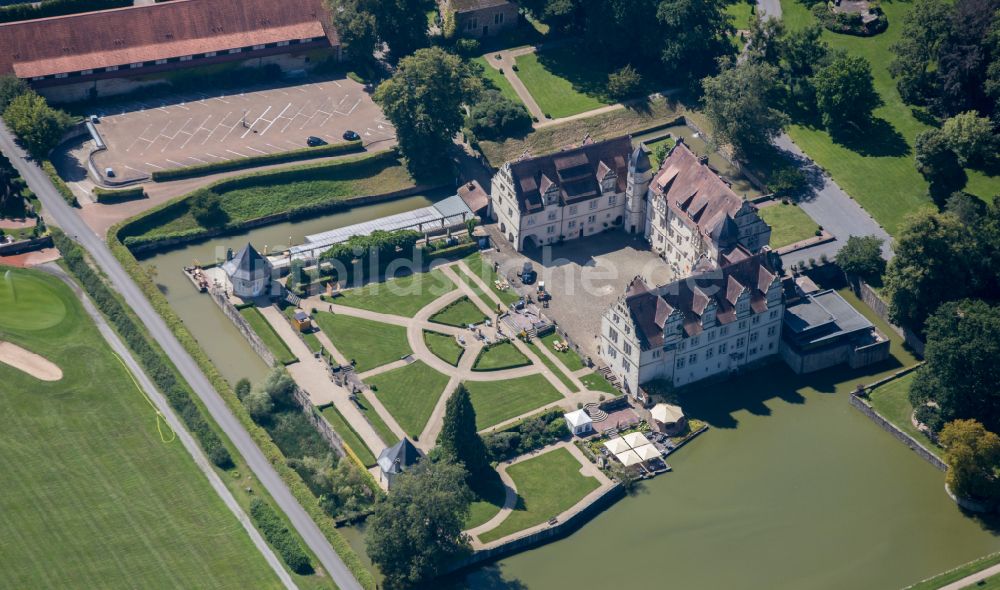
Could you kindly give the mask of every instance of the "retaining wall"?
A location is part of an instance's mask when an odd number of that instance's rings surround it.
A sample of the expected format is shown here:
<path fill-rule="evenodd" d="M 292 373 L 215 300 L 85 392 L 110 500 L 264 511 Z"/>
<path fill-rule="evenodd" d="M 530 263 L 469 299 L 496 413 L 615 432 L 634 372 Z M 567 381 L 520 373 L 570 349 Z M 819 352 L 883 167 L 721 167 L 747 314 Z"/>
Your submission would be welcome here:
<path fill-rule="evenodd" d="M 924 355 L 925 342 L 913 331 L 908 328 L 897 326 L 890 321 L 889 316 L 889 306 L 868 284 L 863 281 L 859 281 L 860 285 L 859 290 L 859 295 L 863 302 L 869 306 L 878 316 L 891 326 L 893 330 L 903 337 L 905 342 L 921 359 Z"/>
<path fill-rule="evenodd" d="M 314 407 L 307 393 L 296 385 L 293 394 L 293 399 L 310 421 L 317 431 L 337 454 L 340 457 L 346 457 L 343 441 L 330 425 Z M 359 464 L 359 468 L 364 469 L 363 465 Z"/>
<path fill-rule="evenodd" d="M 224 291 L 220 289 L 211 288 L 209 293 L 213 300 L 222 310 L 225 315 L 233 322 L 252 348 L 268 366 L 274 367 L 278 364 L 272 353 L 263 342 L 246 320 L 229 300 Z"/>
<path fill-rule="evenodd" d="M 44 248 L 53 247 L 52 237 L 47 235 L 40 237 L 16 241 L 8 244 L 0 245 L 0 255 L 6 255 L 17 254 L 37 250 Z"/>
<path fill-rule="evenodd" d="M 941 471 L 947 471 L 947 465 L 918 441 L 897 427 L 887 420 L 873 408 L 863 399 L 853 392 L 850 397 L 850 401 L 851 405 L 858 409 L 870 418 L 884 430 L 889 433 L 912 450 L 919 456 Z"/>

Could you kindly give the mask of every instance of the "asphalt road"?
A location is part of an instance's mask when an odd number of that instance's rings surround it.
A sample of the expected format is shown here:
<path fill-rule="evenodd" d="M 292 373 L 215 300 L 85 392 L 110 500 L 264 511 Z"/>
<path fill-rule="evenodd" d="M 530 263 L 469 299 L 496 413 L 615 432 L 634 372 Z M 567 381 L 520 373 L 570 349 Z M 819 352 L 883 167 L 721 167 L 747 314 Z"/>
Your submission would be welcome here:
<path fill-rule="evenodd" d="M 361 590 L 361 586 L 331 546 L 319 528 L 298 502 L 209 381 L 195 361 L 187 352 L 129 275 L 114 257 L 102 239 L 92 232 L 72 208 L 65 202 L 48 177 L 34 161 L 28 159 L 4 124 L 0 121 L 0 149 L 8 158 L 40 200 L 47 222 L 55 224 L 86 249 L 99 268 L 103 271 L 145 325 L 152 336 L 171 359 L 207 408 L 209 413 L 247 462 L 249 466 L 334 581 L 343 590 Z"/>
<path fill-rule="evenodd" d="M 297 588 L 290 575 L 252 523 L 250 519 L 216 472 L 196 441 L 185 429 L 164 396 L 158 391 L 129 350 L 81 288 L 56 263 L 47 263 L 37 268 L 56 276 L 65 282 L 75 293 L 111 348 L 123 361 L 149 399 L 153 401 L 170 428 L 192 457 L 198 467 L 205 475 L 213 488 L 248 533 L 251 539 L 286 588 L 293 590 Z"/>

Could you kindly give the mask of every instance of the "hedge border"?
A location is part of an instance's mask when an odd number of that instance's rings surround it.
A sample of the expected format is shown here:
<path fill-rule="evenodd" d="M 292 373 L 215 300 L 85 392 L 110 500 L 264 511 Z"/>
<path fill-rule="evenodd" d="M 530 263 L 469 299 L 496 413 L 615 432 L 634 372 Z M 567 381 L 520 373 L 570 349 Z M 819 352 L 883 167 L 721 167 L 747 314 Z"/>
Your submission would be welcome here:
<path fill-rule="evenodd" d="M 106 189 L 99 187 L 95 187 L 92 192 L 96 202 L 106 204 L 115 203 L 147 197 L 144 188 L 139 186 L 122 189 Z"/>
<path fill-rule="evenodd" d="M 72 207 L 80 207 L 77 199 L 63 179 L 60 177 L 53 164 L 50 160 L 46 159 L 41 161 L 41 168 L 51 180 L 57 190 L 66 202 Z"/>
<path fill-rule="evenodd" d="M 282 163 L 355 152 L 364 150 L 361 139 L 347 142 L 310 147 L 264 155 L 254 156 L 177 168 L 156 170 L 151 173 L 151 177 L 154 182 L 160 182 L 206 175 L 226 171 L 238 170 L 261 165 Z"/>
<path fill-rule="evenodd" d="M 374 578 L 347 542 L 336 529 L 336 525 L 332 518 L 324 512 L 319 502 L 296 471 L 287 465 L 287 460 L 264 429 L 253 421 L 229 384 L 213 364 L 196 340 L 170 306 L 165 297 L 142 270 L 138 261 L 117 236 L 129 220 L 114 225 L 107 234 L 107 243 L 113 254 L 137 284 L 186 350 L 191 355 L 232 412 L 248 432 L 300 504 L 316 524 L 363 588 L 370 590 L 375 590 Z"/>

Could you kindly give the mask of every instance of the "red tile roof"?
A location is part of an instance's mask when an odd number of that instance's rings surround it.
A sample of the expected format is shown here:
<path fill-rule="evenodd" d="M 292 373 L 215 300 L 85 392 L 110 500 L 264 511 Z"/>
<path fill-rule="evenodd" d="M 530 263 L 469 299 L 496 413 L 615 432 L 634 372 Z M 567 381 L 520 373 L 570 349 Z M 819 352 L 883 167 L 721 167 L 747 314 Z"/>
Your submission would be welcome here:
<path fill-rule="evenodd" d="M 332 45 L 339 45 L 339 40 L 321 0 L 176 0 L 172 2 L 17 22 L 0 25 L 0 74 L 14 73 L 23 78 L 118 66 L 257 45 L 308 38 L 327 37 Z"/>

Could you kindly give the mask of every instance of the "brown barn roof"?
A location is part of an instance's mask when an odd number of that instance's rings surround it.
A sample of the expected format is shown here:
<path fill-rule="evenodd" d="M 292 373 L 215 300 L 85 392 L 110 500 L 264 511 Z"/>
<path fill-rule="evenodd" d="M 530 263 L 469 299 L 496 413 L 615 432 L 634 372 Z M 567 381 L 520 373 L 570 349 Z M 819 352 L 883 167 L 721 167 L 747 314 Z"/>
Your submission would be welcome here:
<path fill-rule="evenodd" d="M 458 194 L 465 203 L 474 213 L 479 214 L 487 208 L 489 204 L 489 196 L 477 181 L 473 180 L 458 188 Z"/>
<path fill-rule="evenodd" d="M 19 77 L 25 78 L 117 66 L 257 45 L 308 38 L 327 37 L 332 45 L 340 44 L 321 0 L 176 0 L 172 2 L 17 22 L 0 25 L 0 74 L 14 73 Z"/>

